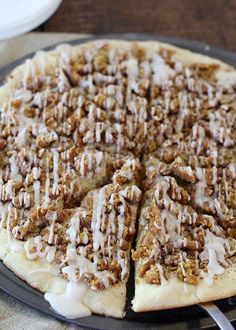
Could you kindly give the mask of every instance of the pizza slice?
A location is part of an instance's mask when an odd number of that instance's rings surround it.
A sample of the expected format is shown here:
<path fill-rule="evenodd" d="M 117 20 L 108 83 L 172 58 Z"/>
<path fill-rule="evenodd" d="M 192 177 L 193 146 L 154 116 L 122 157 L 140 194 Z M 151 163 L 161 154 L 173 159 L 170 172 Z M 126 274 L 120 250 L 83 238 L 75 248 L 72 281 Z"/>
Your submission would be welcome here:
<path fill-rule="evenodd" d="M 46 293 L 45 298 L 57 312 L 69 318 L 88 316 L 92 312 L 108 316 L 123 317 L 126 298 L 126 283 L 129 277 L 130 261 L 130 252 L 132 241 L 135 231 L 135 223 L 141 191 L 138 187 L 140 183 L 140 165 L 138 160 L 128 158 L 124 163 L 122 167 L 114 173 L 112 182 L 98 189 L 92 190 L 83 198 L 79 207 L 68 209 L 47 209 L 45 216 L 41 216 L 41 223 L 34 221 L 34 227 L 21 241 L 14 239 L 14 233 L 18 228 L 17 221 L 14 217 L 15 211 L 11 208 L 10 203 L 5 204 L 6 210 L 5 214 L 7 226 L 1 229 L 0 255 L 6 265 L 32 286 Z M 15 220 L 15 227 L 10 230 L 6 227 L 11 225 Z"/>
<path fill-rule="evenodd" d="M 146 191 L 144 195 L 141 210 L 136 250 L 132 254 L 135 265 L 135 295 L 132 309 L 137 312 L 173 308 L 228 297 L 235 293 L 235 280 L 236 276 L 235 255 L 236 240 L 234 229 L 233 207 L 235 194 L 232 186 L 233 178 L 231 170 L 235 164 L 231 163 L 222 170 L 221 165 L 215 170 L 210 162 L 214 162 L 214 157 L 201 157 L 202 165 L 194 163 L 195 156 L 187 155 L 182 163 L 180 156 L 168 164 L 154 156 L 147 157 L 145 162 L 146 172 Z"/>

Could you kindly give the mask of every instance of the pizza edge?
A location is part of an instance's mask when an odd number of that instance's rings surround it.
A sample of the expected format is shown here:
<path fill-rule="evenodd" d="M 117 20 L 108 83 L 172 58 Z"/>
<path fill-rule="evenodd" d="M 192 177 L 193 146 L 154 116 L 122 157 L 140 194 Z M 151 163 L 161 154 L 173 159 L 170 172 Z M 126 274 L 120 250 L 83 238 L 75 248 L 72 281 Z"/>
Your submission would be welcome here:
<path fill-rule="evenodd" d="M 94 47 L 99 47 L 105 43 L 111 46 L 115 49 L 129 49 L 131 44 L 135 44 L 140 47 L 142 47 L 147 50 L 159 50 L 160 48 L 164 48 L 175 51 L 175 54 L 173 55 L 173 59 L 181 62 L 184 64 L 201 63 L 210 64 L 217 64 L 220 66 L 219 71 L 236 71 L 233 67 L 226 63 L 222 61 L 212 57 L 198 53 L 193 52 L 187 49 L 174 46 L 167 43 L 163 43 L 158 41 L 130 41 L 118 40 L 102 39 L 100 40 L 94 40 L 86 42 L 82 44 L 77 45 L 63 44 L 57 46 L 56 49 L 49 51 L 36 53 L 32 58 L 30 58 L 23 63 L 19 65 L 10 72 L 6 78 L 6 82 L 0 89 L 0 101 L 4 95 L 5 96 L 9 97 L 12 90 L 17 83 L 21 81 L 27 66 L 27 61 L 33 61 L 34 66 L 39 69 L 41 65 L 41 56 L 46 56 L 45 71 L 46 72 L 50 71 L 58 62 L 60 57 L 60 50 L 67 51 L 74 55 L 80 49 L 88 50 Z"/>
<path fill-rule="evenodd" d="M 209 287 L 202 279 L 196 286 L 181 282 L 177 278 L 173 276 L 168 280 L 167 284 L 160 285 L 150 284 L 146 283 L 143 279 L 136 279 L 135 284 L 135 296 L 132 302 L 132 309 L 136 312 L 142 312 L 176 308 L 177 307 L 182 307 L 205 302 L 227 298 L 236 294 L 236 289 L 235 285 L 236 277 L 236 265 L 230 265 L 223 274 L 215 277 L 213 284 Z"/>
<path fill-rule="evenodd" d="M 54 265 L 40 258 L 32 260 L 27 259 L 23 245 L 22 243 L 11 237 L 9 240 L 6 229 L 2 229 L 0 232 L 0 257 L 5 265 L 19 277 L 32 287 L 44 293 L 47 292 L 59 294 L 63 294 L 65 292 L 68 282 L 59 276 L 59 270 L 56 265 Z M 120 283 L 108 289 L 97 292 L 90 289 L 87 290 L 82 300 L 84 305 L 90 309 L 92 313 L 119 318 L 124 317 L 124 310 L 126 299 L 126 284 L 121 282 Z"/>

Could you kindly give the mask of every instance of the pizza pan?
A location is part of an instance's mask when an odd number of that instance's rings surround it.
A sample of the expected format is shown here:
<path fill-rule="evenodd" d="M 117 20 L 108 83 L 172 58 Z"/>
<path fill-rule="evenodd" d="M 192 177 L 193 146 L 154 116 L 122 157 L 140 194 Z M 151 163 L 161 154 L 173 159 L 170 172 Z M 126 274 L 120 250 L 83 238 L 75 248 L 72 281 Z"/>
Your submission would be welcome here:
<path fill-rule="evenodd" d="M 0 262 L 0 288 L 23 303 L 28 305 L 61 321 L 91 329 L 121 329 L 126 330 L 130 329 L 143 330 L 147 328 L 151 330 L 158 329 L 172 330 L 179 329 L 211 329 L 215 328 L 215 324 L 200 307 L 196 305 L 189 307 L 184 307 L 163 311 L 140 313 L 134 313 L 131 309 L 131 301 L 134 293 L 133 272 L 131 268 L 131 275 L 128 284 L 128 296 L 126 309 L 127 309 L 126 317 L 122 320 L 94 315 L 84 318 L 73 320 L 69 320 L 58 314 L 53 311 L 46 300 L 44 300 L 43 294 L 32 288 L 17 276 Z M 178 38 L 144 34 L 110 34 L 108 35 L 101 35 L 93 37 L 75 40 L 66 43 L 75 44 L 80 44 L 89 41 L 99 39 L 110 39 L 141 40 L 156 40 L 168 43 L 200 53 L 223 60 L 227 63 L 236 67 L 236 54 L 228 51 L 211 46 L 201 42 Z M 232 323 L 236 327 L 236 298 L 231 298 L 218 301 L 216 303 Z M 4 79 L 10 72 L 15 67 L 23 62 L 27 58 L 34 55 L 29 53 L 28 55 L 8 65 L 0 70 L 0 82 L 3 83 Z M 49 50 L 56 46 L 55 45 L 44 49 Z"/>

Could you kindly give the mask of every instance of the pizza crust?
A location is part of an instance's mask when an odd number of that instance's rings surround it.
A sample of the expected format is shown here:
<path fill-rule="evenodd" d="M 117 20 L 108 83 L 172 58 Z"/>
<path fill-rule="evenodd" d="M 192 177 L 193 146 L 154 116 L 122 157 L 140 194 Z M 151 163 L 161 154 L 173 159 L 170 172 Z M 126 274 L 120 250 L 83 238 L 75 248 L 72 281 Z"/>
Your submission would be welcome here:
<path fill-rule="evenodd" d="M 56 265 L 54 265 L 44 260 L 39 258 L 32 260 L 27 259 L 24 249 L 23 244 L 13 238 L 9 242 L 8 239 L 6 229 L 1 229 L 0 234 L 0 257 L 5 265 L 15 273 L 19 277 L 28 283 L 30 286 L 43 292 L 47 292 L 59 294 L 63 294 L 65 292 L 68 282 L 59 276 L 59 270 Z M 105 290 L 98 292 L 88 289 L 83 298 L 83 304 L 89 308 L 93 313 L 120 318 L 124 317 L 124 309 L 126 301 L 126 287 L 124 283 L 122 283 Z"/>
<path fill-rule="evenodd" d="M 60 54 L 62 50 L 70 54 L 75 55 L 79 49 L 90 49 L 94 47 L 100 47 L 105 43 L 107 43 L 115 49 L 129 49 L 131 44 L 134 43 L 140 47 L 140 46 L 147 50 L 156 51 L 161 48 L 165 48 L 174 51 L 173 59 L 187 65 L 194 63 L 213 64 L 217 64 L 220 66 L 218 71 L 227 75 L 230 73 L 230 78 L 236 82 L 236 73 L 233 67 L 217 59 L 190 51 L 186 49 L 182 49 L 172 45 L 156 41 L 130 41 L 114 40 L 104 39 L 106 40 L 89 41 L 83 44 L 72 46 L 68 44 L 60 45 L 54 50 L 46 52 L 41 51 L 36 53 L 36 54 L 33 58 L 28 60 L 14 69 L 7 78 L 6 84 L 0 88 L 0 106 L 4 101 L 4 99 L 11 96 L 14 88 L 22 79 L 26 71 L 29 70 L 30 64 L 31 62 L 36 69 L 36 73 L 40 74 L 45 73 L 49 73 L 58 63 L 60 58 Z"/>
<path fill-rule="evenodd" d="M 132 309 L 136 312 L 142 312 L 156 310 L 168 309 L 183 306 L 195 304 L 199 302 L 195 294 L 195 287 L 188 284 L 181 283 L 174 277 L 168 281 L 166 285 L 154 285 L 146 283 L 143 279 L 136 279 L 135 286 L 135 296 L 132 302 Z"/>
<path fill-rule="evenodd" d="M 223 299 L 229 297 L 230 297 L 236 294 L 236 265 L 234 264 L 225 269 L 225 272 L 221 275 L 217 276 L 214 280 L 212 286 L 207 285 L 203 280 L 197 285 L 196 294 L 198 298 L 201 302 L 205 302 L 213 300 Z"/>
<path fill-rule="evenodd" d="M 136 279 L 135 288 L 135 297 L 132 302 L 132 309 L 136 312 L 140 312 L 160 310 L 186 306 L 230 297 L 236 294 L 236 265 L 230 265 L 221 276 L 215 277 L 213 284 L 210 286 L 206 284 L 203 280 L 196 286 L 181 282 L 175 276 L 171 277 L 165 285 L 148 284 L 142 279 Z"/>

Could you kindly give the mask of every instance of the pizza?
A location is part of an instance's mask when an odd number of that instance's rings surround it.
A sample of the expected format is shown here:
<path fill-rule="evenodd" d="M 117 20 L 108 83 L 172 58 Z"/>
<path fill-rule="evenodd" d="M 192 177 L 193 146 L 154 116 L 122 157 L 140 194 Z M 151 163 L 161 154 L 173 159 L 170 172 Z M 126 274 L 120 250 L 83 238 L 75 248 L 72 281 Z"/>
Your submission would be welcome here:
<path fill-rule="evenodd" d="M 68 318 L 86 317 L 93 313 L 120 318 L 125 316 L 126 286 L 130 273 L 131 262 L 135 262 L 135 294 L 131 308 L 136 312 L 173 308 L 236 295 L 236 216 L 236 149 L 236 71 L 228 65 L 218 60 L 159 42 L 133 42 L 113 40 L 100 40 L 74 46 L 62 45 L 49 52 L 41 51 L 11 72 L 0 89 L 0 258 L 7 267 L 33 287 L 41 291 L 54 310 Z"/>

